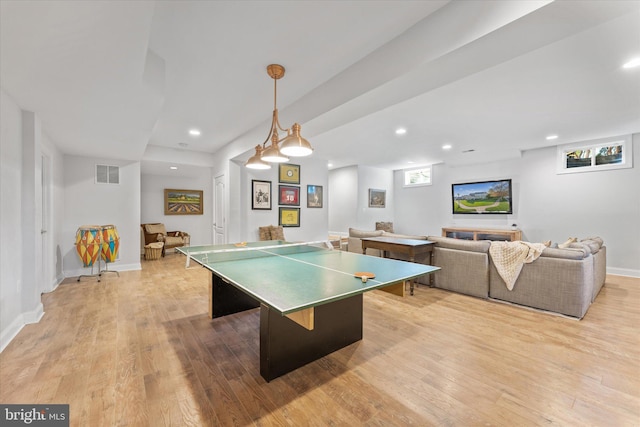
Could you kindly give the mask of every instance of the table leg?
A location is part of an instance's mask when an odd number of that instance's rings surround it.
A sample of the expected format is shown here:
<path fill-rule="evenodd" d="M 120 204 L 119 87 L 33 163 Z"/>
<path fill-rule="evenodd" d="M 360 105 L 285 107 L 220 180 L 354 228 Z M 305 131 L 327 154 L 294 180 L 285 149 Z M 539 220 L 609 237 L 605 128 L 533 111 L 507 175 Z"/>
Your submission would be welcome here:
<path fill-rule="evenodd" d="M 362 293 L 351 297 L 315 307 L 314 329 L 310 331 L 265 305 L 261 305 L 260 316 L 260 374 L 267 382 L 358 341 L 362 339 L 363 333 L 363 298 Z"/>
<path fill-rule="evenodd" d="M 209 318 L 215 318 L 259 307 L 260 303 L 247 294 L 230 284 L 226 282 L 218 276 L 212 273 L 210 277 L 210 285 Z"/>
<path fill-rule="evenodd" d="M 414 284 L 417 279 L 411 279 L 410 282 L 410 295 L 413 296 L 414 294 Z M 415 262 L 415 256 L 412 254 L 410 254 L 409 261 L 411 262 Z"/>

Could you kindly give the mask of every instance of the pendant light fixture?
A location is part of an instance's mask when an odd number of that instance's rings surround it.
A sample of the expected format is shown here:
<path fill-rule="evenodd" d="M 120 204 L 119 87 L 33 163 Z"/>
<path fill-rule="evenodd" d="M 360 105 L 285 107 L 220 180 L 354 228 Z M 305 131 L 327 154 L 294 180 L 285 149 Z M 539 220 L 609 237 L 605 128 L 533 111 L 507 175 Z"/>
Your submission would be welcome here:
<path fill-rule="evenodd" d="M 313 150 L 310 143 L 300 135 L 301 126 L 295 122 L 291 128 L 285 129 L 280 125 L 278 116 L 277 103 L 277 81 L 284 76 L 285 72 L 284 67 L 278 64 L 270 64 L 267 68 L 267 73 L 274 81 L 274 108 L 272 116 L 272 121 L 269 133 L 262 146 L 256 144 L 254 156 L 250 157 L 244 166 L 254 169 L 269 169 L 271 166 L 266 162 L 277 163 L 290 161 L 287 156 L 297 157 L 310 155 Z M 278 131 L 286 132 L 286 136 L 280 140 Z M 271 142 L 268 148 L 266 145 L 270 140 Z"/>

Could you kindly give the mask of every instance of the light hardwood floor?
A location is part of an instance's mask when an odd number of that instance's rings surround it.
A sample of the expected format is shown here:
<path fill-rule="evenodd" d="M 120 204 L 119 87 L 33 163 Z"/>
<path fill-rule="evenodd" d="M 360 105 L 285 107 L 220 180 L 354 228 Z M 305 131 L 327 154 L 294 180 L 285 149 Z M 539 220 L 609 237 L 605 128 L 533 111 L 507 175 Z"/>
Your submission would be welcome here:
<path fill-rule="evenodd" d="M 364 340 L 266 384 L 259 373 L 259 309 L 212 320 L 207 317 L 208 273 L 200 266 L 185 270 L 183 256 L 173 254 L 159 261 L 143 261 L 143 270 L 107 276 L 100 284 L 93 279 L 67 279 L 54 292 L 42 296 L 46 313 L 38 324 L 27 325 L 0 355 L 0 403 L 69 403 L 73 426 L 205 426 L 212 425 L 375 426 L 468 426 L 487 425 L 508 426 L 551 425 L 576 426 L 640 426 L 640 280 L 612 275 L 583 320 L 579 321 L 421 286 L 416 289 L 415 296 L 402 298 L 374 290 L 364 296 Z"/>

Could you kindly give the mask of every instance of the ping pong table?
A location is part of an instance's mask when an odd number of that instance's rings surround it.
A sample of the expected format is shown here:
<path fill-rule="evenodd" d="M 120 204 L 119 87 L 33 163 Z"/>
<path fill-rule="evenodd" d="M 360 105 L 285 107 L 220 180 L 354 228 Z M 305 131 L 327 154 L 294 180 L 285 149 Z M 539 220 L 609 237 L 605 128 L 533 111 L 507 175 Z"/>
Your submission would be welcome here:
<path fill-rule="evenodd" d="M 263 241 L 239 244 L 180 247 L 176 249 L 187 257 L 186 266 L 191 259 L 210 270 L 209 317 L 215 318 L 260 307 L 260 374 L 267 382 L 357 341 L 361 340 L 363 335 L 363 293 L 371 290 L 402 286 L 407 281 L 439 269 L 438 267 L 363 255 L 320 246 L 320 242 L 304 243 L 289 243 L 282 241 Z M 376 277 L 367 279 L 355 275 L 361 272 L 373 273 Z"/>

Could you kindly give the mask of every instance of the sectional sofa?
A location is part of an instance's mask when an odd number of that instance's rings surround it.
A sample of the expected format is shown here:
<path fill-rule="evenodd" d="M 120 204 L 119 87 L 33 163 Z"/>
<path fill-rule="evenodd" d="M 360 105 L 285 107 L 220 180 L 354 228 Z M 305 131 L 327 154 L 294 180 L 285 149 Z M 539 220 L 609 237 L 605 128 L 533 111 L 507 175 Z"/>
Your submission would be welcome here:
<path fill-rule="evenodd" d="M 530 264 L 524 264 L 513 290 L 509 290 L 493 264 L 489 252 L 491 241 L 470 241 L 437 236 L 409 236 L 381 231 L 366 231 L 349 229 L 348 251 L 362 253 L 361 244 L 361 237 L 381 236 L 402 237 L 416 239 L 427 239 L 434 242 L 433 260 L 422 259 L 417 262 L 429 262 L 441 268 L 434 276 L 433 285 L 438 288 L 483 298 L 497 300 L 557 313 L 581 319 L 604 285 L 606 273 L 606 247 L 600 238 L 589 238 L 572 244 L 566 248 L 545 248 L 539 258 Z M 379 251 L 368 250 L 367 255 L 381 256 Z M 391 254 L 392 257 L 403 259 L 399 254 Z M 426 277 L 421 283 L 428 284 Z"/>

